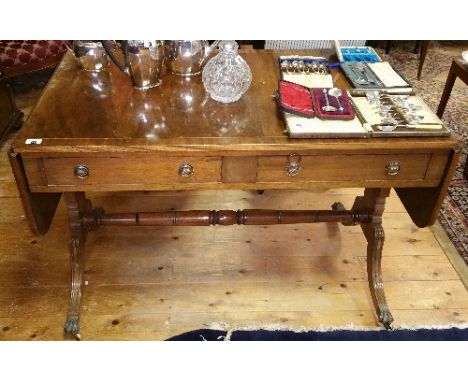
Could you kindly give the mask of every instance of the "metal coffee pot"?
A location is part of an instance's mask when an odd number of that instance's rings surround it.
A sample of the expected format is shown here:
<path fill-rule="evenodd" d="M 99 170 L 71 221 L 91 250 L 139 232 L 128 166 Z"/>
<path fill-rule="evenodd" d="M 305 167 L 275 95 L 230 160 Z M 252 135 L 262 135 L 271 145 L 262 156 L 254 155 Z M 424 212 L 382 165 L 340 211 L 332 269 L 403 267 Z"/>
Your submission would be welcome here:
<path fill-rule="evenodd" d="M 108 57 L 101 42 L 92 40 L 75 40 L 71 46 L 65 41 L 65 46 L 72 52 L 81 68 L 87 71 L 91 71 L 96 72 L 103 70 L 109 63 Z"/>
<path fill-rule="evenodd" d="M 206 40 L 165 40 L 165 58 L 167 67 L 169 71 L 177 75 L 186 76 L 192 76 L 200 73 L 209 56 L 217 46 L 219 42 L 219 40 L 214 41 L 210 46 Z"/>
<path fill-rule="evenodd" d="M 124 40 L 120 42 L 124 59 L 124 63 L 120 62 L 115 55 L 110 46 L 109 41 L 102 41 L 103 46 L 111 59 L 120 70 L 129 76 L 134 87 L 141 89 L 148 89 L 160 85 L 161 81 L 161 75 L 164 58 L 164 45 L 162 40 Z"/>

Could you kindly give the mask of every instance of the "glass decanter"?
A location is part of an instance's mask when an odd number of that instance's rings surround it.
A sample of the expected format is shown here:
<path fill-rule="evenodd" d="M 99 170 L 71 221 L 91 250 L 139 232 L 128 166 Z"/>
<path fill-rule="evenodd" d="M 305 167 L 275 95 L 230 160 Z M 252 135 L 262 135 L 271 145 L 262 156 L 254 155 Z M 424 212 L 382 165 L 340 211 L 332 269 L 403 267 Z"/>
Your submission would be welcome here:
<path fill-rule="evenodd" d="M 250 68 L 246 62 L 238 53 L 238 45 L 235 41 L 229 40 L 219 42 L 219 53 L 208 62 L 202 72 L 202 80 L 205 88 L 211 98 L 217 101 L 225 103 L 230 103 L 239 100 L 248 89 L 252 80 L 252 76 Z"/>

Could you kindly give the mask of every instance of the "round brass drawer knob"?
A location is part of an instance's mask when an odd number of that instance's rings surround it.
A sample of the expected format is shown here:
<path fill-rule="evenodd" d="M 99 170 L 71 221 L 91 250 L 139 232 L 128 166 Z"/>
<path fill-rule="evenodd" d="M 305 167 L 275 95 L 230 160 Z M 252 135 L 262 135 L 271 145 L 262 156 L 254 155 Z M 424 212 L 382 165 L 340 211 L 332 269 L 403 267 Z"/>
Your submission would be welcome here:
<path fill-rule="evenodd" d="M 88 177 L 90 172 L 88 167 L 86 165 L 82 164 L 79 164 L 75 166 L 74 171 L 75 176 L 79 178 L 80 179 L 84 179 Z"/>
<path fill-rule="evenodd" d="M 393 176 L 397 175 L 400 171 L 400 162 L 396 161 L 390 161 L 385 167 L 385 171 L 387 175 Z"/>
<path fill-rule="evenodd" d="M 193 175 L 194 169 L 192 165 L 188 164 L 181 164 L 179 168 L 179 175 L 183 177 L 189 177 Z"/>

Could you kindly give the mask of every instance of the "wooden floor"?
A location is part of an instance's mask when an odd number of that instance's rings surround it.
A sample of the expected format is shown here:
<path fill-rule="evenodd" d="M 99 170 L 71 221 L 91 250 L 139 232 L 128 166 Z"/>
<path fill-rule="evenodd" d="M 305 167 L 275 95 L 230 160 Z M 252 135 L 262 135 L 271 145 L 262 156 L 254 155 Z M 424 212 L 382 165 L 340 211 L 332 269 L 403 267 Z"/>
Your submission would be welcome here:
<path fill-rule="evenodd" d="M 213 327 L 240 328 L 253 327 L 304 329 L 342 326 L 377 327 L 366 279 L 366 243 L 359 227 L 346 227 L 336 224 L 230 227 L 104 227 L 90 233 L 86 247 L 86 271 L 83 289 L 81 326 L 83 340 L 110 339 L 161 340 L 189 330 Z M 34 236 L 29 231 L 6 156 L 6 145 L 1 150 L 0 167 L 0 340 L 64 339 L 63 328 L 69 293 L 69 268 L 67 242 L 67 219 L 62 201 L 49 233 L 43 237 Z M 383 218 L 387 239 L 384 247 L 383 274 L 389 305 L 395 319 L 395 326 L 426 326 L 468 323 L 468 293 L 430 229 L 417 229 L 393 192 Z M 361 189 L 315 191 L 267 191 L 262 196 L 250 191 L 163 193 L 141 193 L 137 201 L 126 194 L 89 194 L 94 203 L 110 211 L 165 209 L 312 208 L 327 208 L 338 199 L 349 207 Z"/>

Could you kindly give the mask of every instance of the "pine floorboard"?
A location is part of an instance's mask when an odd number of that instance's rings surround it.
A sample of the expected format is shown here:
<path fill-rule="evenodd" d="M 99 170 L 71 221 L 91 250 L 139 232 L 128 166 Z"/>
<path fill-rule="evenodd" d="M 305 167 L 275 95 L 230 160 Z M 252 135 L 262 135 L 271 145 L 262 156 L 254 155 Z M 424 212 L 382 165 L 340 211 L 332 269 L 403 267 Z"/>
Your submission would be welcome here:
<path fill-rule="evenodd" d="M 346 227 L 335 223 L 324 224 L 277 226 L 185 227 L 102 227 L 88 235 L 82 302 L 81 329 L 83 340 L 162 340 L 189 330 L 204 328 L 268 328 L 300 330 L 348 326 L 378 328 L 367 284 L 366 263 L 366 242 L 359 227 Z M 0 170 L 0 340 L 62 340 L 69 290 L 69 269 L 66 208 L 62 199 L 48 235 L 36 236 L 29 231 L 13 179 L 7 165 L 6 150 L 2 149 Z M 389 305 L 394 316 L 396 327 L 463 325 L 468 323 L 468 292 L 430 228 L 418 229 L 411 220 L 393 191 L 388 201 L 383 223 L 386 234 L 383 262 L 383 276 Z M 361 189 L 336 189 L 315 191 L 267 191 L 262 196 L 250 191 L 142 192 L 135 198 L 129 193 L 96 193 L 88 195 L 92 202 L 110 211 L 177 209 L 300 208 L 327 208 L 338 199 L 349 207 Z"/>

